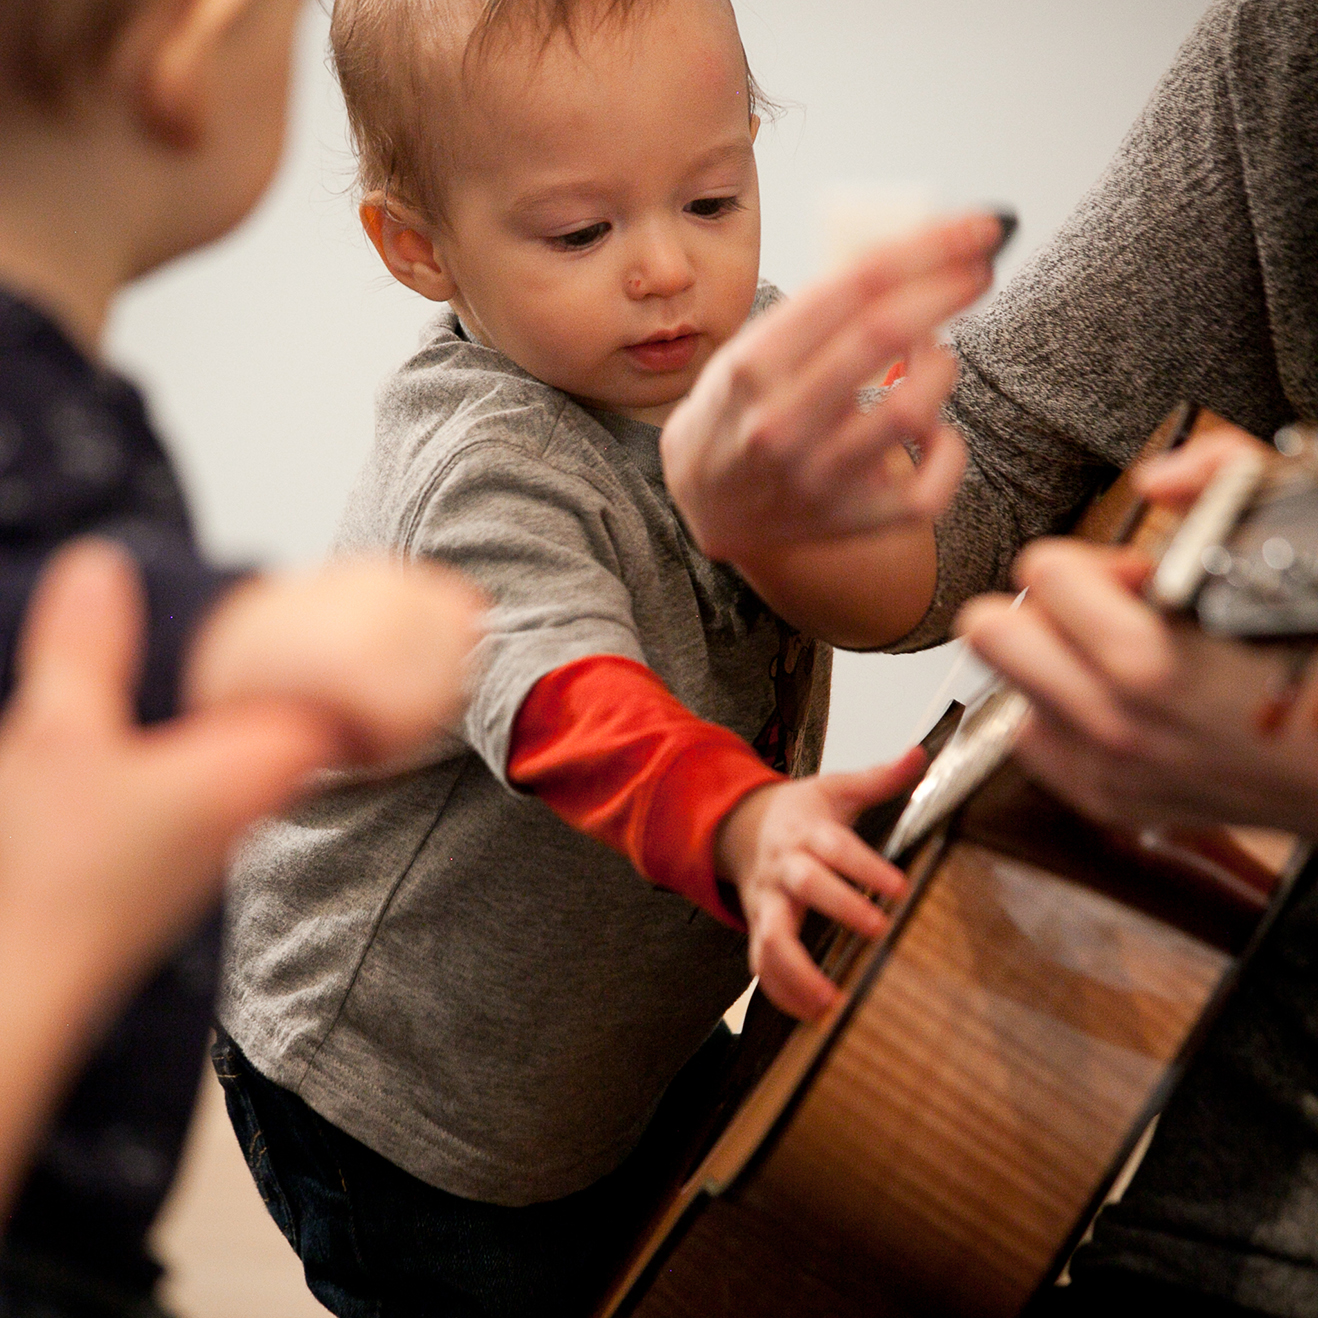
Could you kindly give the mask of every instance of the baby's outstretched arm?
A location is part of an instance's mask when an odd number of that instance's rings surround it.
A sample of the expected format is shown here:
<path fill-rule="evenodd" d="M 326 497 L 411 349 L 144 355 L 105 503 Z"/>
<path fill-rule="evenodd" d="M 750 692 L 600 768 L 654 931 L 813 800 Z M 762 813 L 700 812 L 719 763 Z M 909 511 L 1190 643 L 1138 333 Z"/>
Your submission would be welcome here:
<path fill-rule="evenodd" d="M 464 658 L 477 637 L 480 597 L 457 573 L 429 564 L 405 564 L 383 558 L 342 559 L 312 573 L 261 575 L 239 584 L 220 600 L 202 625 L 189 656 L 183 691 L 190 708 L 208 708 L 256 698 L 291 699 L 310 704 L 338 730 L 342 761 L 373 765 L 410 754 L 441 733 L 461 703 Z"/>
<path fill-rule="evenodd" d="M 639 872 L 660 886 L 678 892 L 716 917 L 750 932 L 750 966 L 775 1004 L 801 1018 L 814 1018 L 837 996 L 798 938 L 805 911 L 812 908 L 873 938 L 886 928 L 887 918 L 859 889 L 895 898 L 905 890 L 904 877 L 863 843 L 848 826 L 862 810 L 901 789 L 924 762 L 920 751 L 868 772 L 789 780 L 765 766 L 747 743 L 725 728 L 700 719 L 675 699 L 652 670 L 621 656 L 595 655 L 566 665 L 540 679 L 518 712 L 508 766 L 509 781 L 536 794 L 566 822 L 627 856 Z"/>

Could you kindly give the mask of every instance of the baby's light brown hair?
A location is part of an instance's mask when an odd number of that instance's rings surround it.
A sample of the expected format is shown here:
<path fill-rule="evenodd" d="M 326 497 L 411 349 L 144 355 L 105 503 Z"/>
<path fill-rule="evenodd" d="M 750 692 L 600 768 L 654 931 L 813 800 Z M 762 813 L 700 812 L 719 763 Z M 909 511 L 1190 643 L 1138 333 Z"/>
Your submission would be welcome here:
<path fill-rule="evenodd" d="M 25 103 L 53 112 L 65 104 L 71 90 L 99 74 L 118 37 L 143 0 L 0 0 L 0 102 Z"/>
<path fill-rule="evenodd" d="M 445 140 L 445 97 L 460 94 L 460 83 L 493 45 L 503 39 L 539 38 L 541 50 L 560 33 L 572 41 L 582 25 L 626 24 L 628 18 L 654 0 L 335 0 L 331 30 L 334 66 L 344 96 L 358 164 L 358 181 L 363 194 L 383 193 L 434 220 L 442 219 L 441 186 L 447 165 L 453 160 L 453 144 Z M 747 70 L 749 113 L 774 109 Z"/>

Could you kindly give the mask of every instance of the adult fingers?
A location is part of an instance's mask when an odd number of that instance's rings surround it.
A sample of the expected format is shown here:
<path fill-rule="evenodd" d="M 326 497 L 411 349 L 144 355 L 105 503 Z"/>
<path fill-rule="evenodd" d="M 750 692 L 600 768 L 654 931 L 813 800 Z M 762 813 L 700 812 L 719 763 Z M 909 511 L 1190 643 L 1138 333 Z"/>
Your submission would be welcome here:
<path fill-rule="evenodd" d="M 837 1000 L 838 990 L 814 963 L 798 937 L 799 917 L 785 896 L 766 896 L 760 906 L 751 945 L 751 968 L 760 978 L 760 984 L 767 996 L 783 1011 L 801 1020 L 815 1020 Z"/>
<path fill-rule="evenodd" d="M 898 512 L 910 518 L 940 512 L 954 493 L 964 469 L 965 449 L 959 433 L 941 422 L 941 410 L 956 379 L 956 360 L 944 350 L 930 345 L 913 353 L 905 379 L 874 407 L 852 411 L 827 442 L 805 455 L 803 465 L 813 464 L 811 493 L 823 501 L 851 506 L 855 513 L 889 523 Z M 920 449 L 918 466 L 903 479 L 896 478 L 888 458 L 896 445 L 913 441 Z"/>
<path fill-rule="evenodd" d="M 1133 474 L 1136 489 L 1146 498 L 1175 505 L 1185 505 L 1197 498 L 1219 470 L 1233 459 L 1247 452 L 1274 452 L 1247 431 L 1225 422 L 1220 427 L 1204 433 L 1179 449 L 1140 465 Z"/>
<path fill-rule="evenodd" d="M 989 215 L 969 215 L 933 224 L 873 249 L 846 268 L 804 290 L 755 329 L 756 350 L 773 374 L 789 369 L 814 354 L 865 309 L 895 289 L 912 282 L 927 281 L 944 273 L 988 266 L 1002 236 L 999 220 Z M 927 335 L 913 334 L 908 343 Z"/>
<path fill-rule="evenodd" d="M 954 628 L 983 660 L 1018 686 L 1032 701 L 1067 720 L 1102 745 L 1116 747 L 1128 744 L 1131 726 L 1109 688 L 1066 643 L 1028 599 L 1016 609 L 1006 597 L 982 597 L 967 604 L 958 616 Z"/>
<path fill-rule="evenodd" d="M 779 395 L 763 406 L 764 446 L 772 452 L 793 450 L 808 435 L 814 441 L 821 430 L 829 430 L 854 414 L 856 394 L 888 362 L 931 338 L 937 327 L 974 301 L 989 285 L 992 273 L 986 265 L 969 271 L 956 270 L 901 286 L 862 310 L 824 342 L 814 345 L 810 354 L 778 365 L 765 361 L 760 368 L 766 383 L 783 382 Z"/>
<path fill-rule="evenodd" d="M 940 422 L 941 411 L 956 381 L 958 368 L 955 355 L 940 345 L 932 342 L 916 346 L 906 357 L 904 376 L 888 394 L 881 406 L 888 415 L 891 424 L 905 431 L 914 438 L 919 438 L 934 430 Z"/>
<path fill-rule="evenodd" d="M 1140 560 L 1131 554 L 1065 540 L 1038 541 L 1022 553 L 1015 573 L 1020 584 L 1029 587 L 1031 608 L 1042 613 L 1065 640 L 1125 696 L 1156 701 L 1165 693 L 1177 670 L 1170 632 L 1161 618 L 1133 594 L 1127 581 Z"/>
<path fill-rule="evenodd" d="M 830 516 L 837 529 L 832 534 L 854 534 L 938 515 L 948 506 L 959 487 L 965 467 L 966 449 L 959 433 L 951 427 L 939 426 L 921 442 L 921 463 L 904 477 L 894 481 L 877 438 L 852 461 L 865 460 L 868 469 L 851 476 L 843 474 L 833 478 L 833 489 L 847 492 L 841 497 L 835 496 Z"/>
<path fill-rule="evenodd" d="M 19 645 L 17 700 L 29 718 L 57 721 L 80 732 L 129 721 L 140 660 L 145 609 L 137 570 L 128 556 L 109 541 L 87 538 L 56 552 L 34 590 Z"/>
<path fill-rule="evenodd" d="M 922 457 L 916 473 L 916 480 L 909 493 L 909 504 L 916 516 L 935 517 L 949 506 L 961 483 L 967 460 L 965 443 L 958 431 L 950 426 L 939 426 L 922 445 Z"/>
<path fill-rule="evenodd" d="M 1176 777 L 1166 767 L 1145 763 L 1141 759 L 1114 755 L 1086 740 L 1074 726 L 1034 709 L 1021 730 L 1012 752 L 1027 773 L 1083 814 L 1100 822 L 1128 829 L 1139 824 L 1189 823 L 1192 815 L 1185 809 L 1169 809 L 1162 798 Z M 1206 822 L 1202 805 L 1197 820 Z"/>

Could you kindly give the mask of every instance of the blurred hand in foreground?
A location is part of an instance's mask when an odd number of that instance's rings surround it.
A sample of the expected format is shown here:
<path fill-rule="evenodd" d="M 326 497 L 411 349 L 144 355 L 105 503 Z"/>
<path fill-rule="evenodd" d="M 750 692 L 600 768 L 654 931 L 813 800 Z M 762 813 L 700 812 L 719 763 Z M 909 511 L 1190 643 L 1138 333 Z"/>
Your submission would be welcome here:
<path fill-rule="evenodd" d="M 230 845 L 242 828 L 295 797 L 312 769 L 339 756 L 337 732 L 315 707 L 268 701 L 237 704 L 143 729 L 135 723 L 134 696 L 141 656 L 144 609 L 135 570 L 121 552 L 104 542 L 86 541 L 58 554 L 34 595 L 19 654 L 19 683 L 0 723 L 0 1053 L 0 1204 L 12 1189 L 43 1114 L 80 1056 L 131 990 L 215 902 Z"/>

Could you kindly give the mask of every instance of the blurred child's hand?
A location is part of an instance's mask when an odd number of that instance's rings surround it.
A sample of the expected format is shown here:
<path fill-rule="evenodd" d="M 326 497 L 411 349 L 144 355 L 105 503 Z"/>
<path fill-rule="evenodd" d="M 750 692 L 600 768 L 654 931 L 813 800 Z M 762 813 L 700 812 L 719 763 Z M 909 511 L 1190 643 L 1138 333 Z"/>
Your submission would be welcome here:
<path fill-rule="evenodd" d="M 287 805 L 314 768 L 336 754 L 335 738 L 315 711 L 291 702 L 251 702 L 141 728 L 132 705 L 141 651 L 143 605 L 132 565 L 114 546 L 91 540 L 59 552 L 33 595 L 19 656 L 19 682 L 0 723 L 0 1036 L 5 1064 L 0 1070 L 0 1217 L 38 1123 L 78 1057 L 127 993 L 217 900 L 226 857 L 238 832 L 258 817 Z"/>
<path fill-rule="evenodd" d="M 429 564 L 405 564 L 381 558 L 337 561 L 311 575 L 271 575 L 242 584 L 221 601 L 200 632 L 191 655 L 185 681 L 186 700 L 193 709 L 258 698 L 290 698 L 310 703 L 339 726 L 342 763 L 375 764 L 413 753 L 443 730 L 460 708 L 465 659 L 478 634 L 479 596 L 456 572 Z"/>
<path fill-rule="evenodd" d="M 888 917 L 857 888 L 893 899 L 905 895 L 906 877 L 866 845 L 849 826 L 864 809 L 885 800 L 911 782 L 926 762 L 918 747 L 897 761 L 857 773 L 823 775 L 766 786 L 750 794 L 729 814 L 720 831 L 715 852 L 719 873 L 736 886 L 750 934 L 750 965 L 767 996 L 781 1009 L 801 1019 L 815 1019 L 836 1001 L 838 990 L 819 970 L 798 937 L 806 911 L 812 908 L 872 939 L 888 928 Z"/>

